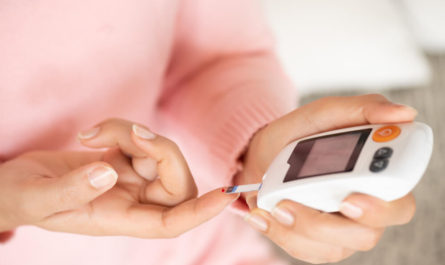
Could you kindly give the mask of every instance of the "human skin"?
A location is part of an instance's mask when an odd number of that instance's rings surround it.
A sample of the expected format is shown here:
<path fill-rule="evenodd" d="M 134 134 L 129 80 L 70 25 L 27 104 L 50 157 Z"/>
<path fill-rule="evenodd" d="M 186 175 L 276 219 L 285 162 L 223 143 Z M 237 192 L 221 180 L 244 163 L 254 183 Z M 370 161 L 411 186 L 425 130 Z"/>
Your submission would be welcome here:
<path fill-rule="evenodd" d="M 164 229 L 157 230 L 156 222 L 160 222 L 158 217 L 153 223 L 148 223 L 145 211 L 141 218 L 129 218 L 145 222 L 141 225 L 136 222 L 129 225 L 113 215 L 109 218 L 114 209 L 107 208 L 105 202 L 98 207 L 98 222 L 111 225 L 102 230 L 104 225 L 92 226 L 86 223 L 87 218 L 78 218 L 78 222 L 66 224 L 74 216 L 86 216 L 85 209 L 63 211 L 61 215 L 53 213 L 42 219 L 51 222 L 39 221 L 33 223 L 50 230 L 102 235 L 111 234 L 121 234 L 142 237 L 171 237 L 183 232 L 215 215 L 236 197 L 221 197 L 221 193 L 217 190 L 201 197 L 201 204 L 194 199 L 181 203 L 195 196 L 192 185 L 179 185 L 190 187 L 185 191 L 177 191 L 181 196 L 172 200 L 168 192 L 162 192 L 163 182 L 155 180 L 154 175 L 166 176 L 158 166 L 162 159 L 154 157 L 153 139 L 141 139 L 130 128 L 132 123 L 120 120 L 112 119 L 99 124 L 79 136 L 84 145 L 95 148 L 110 147 L 118 147 L 122 151 L 112 150 L 107 153 L 77 153 L 76 163 L 70 165 L 74 168 L 104 157 L 112 166 L 117 168 L 119 175 L 131 172 L 129 180 L 109 188 L 112 194 L 122 192 L 135 199 L 132 203 L 152 202 L 158 198 L 164 198 L 159 201 L 154 201 L 156 207 L 140 207 L 154 209 L 160 204 L 170 205 L 163 208 L 162 212 L 182 213 L 191 219 L 189 226 L 177 228 L 169 227 L 177 232 L 169 234 Z M 396 201 L 388 202 L 360 194 L 352 194 L 344 202 L 341 213 L 322 213 L 291 201 L 283 201 L 270 213 L 256 207 L 256 193 L 247 193 L 243 195 L 251 210 L 245 219 L 295 258 L 313 263 L 337 262 L 348 257 L 356 251 L 363 251 L 371 249 L 376 245 L 386 227 L 407 223 L 413 216 L 415 209 L 414 197 L 410 194 Z M 324 131 L 362 124 L 406 122 L 412 121 L 416 115 L 416 111 L 409 107 L 392 103 L 380 95 L 367 95 L 355 97 L 339 97 L 325 98 L 306 105 L 271 123 L 256 133 L 252 139 L 243 160 L 244 168 L 234 179 L 236 184 L 256 183 L 261 181 L 261 177 L 276 154 L 287 144 L 293 140 Z M 139 183 L 148 180 L 159 185 L 155 190 L 162 191 L 149 199 L 140 197 L 144 190 L 136 187 L 140 187 Z M 179 179 L 169 178 L 172 184 L 179 180 L 190 180 L 188 169 L 183 159 L 175 159 L 177 167 L 186 176 Z M 190 208 L 190 204 L 204 207 L 202 218 L 195 219 L 186 214 Z M 57 161 L 56 157 L 62 157 L 60 152 L 55 158 L 53 153 L 35 157 L 35 160 L 46 163 L 50 160 Z M 166 158 L 177 157 L 177 148 L 173 143 L 169 143 L 173 156 L 166 154 Z M 161 223 L 175 225 L 174 218 L 184 218 L 180 215 L 172 214 L 171 221 Z M 93 200 L 102 193 L 86 196 L 85 201 L 97 202 Z M 220 206 L 211 212 L 210 202 Z M 108 192 L 97 201 L 108 199 Z M 60 162 L 70 164 L 71 158 Z M 124 191 L 113 191 L 122 186 Z M 134 225 L 134 230 L 125 229 Z M 73 156 L 72 152 L 64 155 Z M 80 205 L 85 202 L 74 202 Z M 149 133 L 144 136 L 151 138 Z M 18 163 L 18 169 L 23 161 Z M 154 139 L 161 139 L 158 135 Z M 179 203 L 176 207 L 170 206 Z"/>
<path fill-rule="evenodd" d="M 84 134 L 79 134 L 82 143 L 87 145 L 90 140 L 92 146 L 99 148 L 111 148 L 105 152 L 66 152 L 38 151 L 27 153 L 5 163 L 0 166 L 0 231 L 7 231 L 21 225 L 34 225 L 48 230 L 93 235 L 122 235 L 146 238 L 165 238 L 174 237 L 206 221 L 220 212 L 238 196 L 236 195 L 227 196 L 218 189 L 197 198 L 197 188 L 185 160 L 176 144 L 168 139 L 153 133 L 141 125 L 134 125 L 130 122 L 116 119 L 112 119 L 100 123 L 96 135 L 89 133 L 90 139 L 86 139 Z M 138 175 L 132 164 L 132 159 L 141 168 L 144 164 L 153 167 L 149 173 L 160 176 L 156 178 Z"/>
<path fill-rule="evenodd" d="M 377 243 L 386 227 L 404 224 L 411 220 L 415 211 L 415 200 L 411 193 L 400 199 L 390 202 L 383 201 L 363 194 L 352 194 L 346 198 L 342 204 L 340 213 L 324 213 L 291 201 L 282 201 L 270 213 L 256 207 L 256 198 L 257 192 L 251 192 L 243 195 L 251 211 L 245 218 L 252 226 L 260 231 L 292 256 L 301 260 L 312 263 L 338 262 L 350 256 L 357 251 L 366 251 L 372 249 Z M 244 170 L 235 177 L 235 184 L 259 183 L 268 166 L 281 149 L 293 140 L 326 131 L 358 125 L 381 123 L 392 123 L 409 122 L 413 120 L 417 113 L 413 108 L 406 106 L 392 103 L 380 95 L 366 95 L 353 97 L 330 97 L 321 99 L 301 107 L 264 127 L 253 137 L 244 159 Z"/>

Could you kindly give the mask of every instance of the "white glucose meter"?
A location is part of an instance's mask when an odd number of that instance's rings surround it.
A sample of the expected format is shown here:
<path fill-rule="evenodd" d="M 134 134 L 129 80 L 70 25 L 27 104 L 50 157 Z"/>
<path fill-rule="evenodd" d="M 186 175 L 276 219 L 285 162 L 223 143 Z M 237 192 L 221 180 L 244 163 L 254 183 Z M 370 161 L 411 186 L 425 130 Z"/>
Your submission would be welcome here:
<path fill-rule="evenodd" d="M 410 192 L 421 178 L 427 166 L 432 153 L 433 137 L 431 128 L 423 123 L 414 122 L 410 123 L 385 125 L 370 125 L 347 128 L 318 134 L 295 141 L 286 146 L 273 161 L 264 175 L 262 184 L 258 186 L 259 190 L 257 204 L 259 208 L 269 211 L 281 200 L 288 199 L 325 212 L 337 212 L 341 203 L 349 194 L 357 192 L 370 195 L 386 201 L 391 201 L 402 197 Z M 234 191 L 243 192 L 242 186 L 234 186 L 227 189 Z"/>

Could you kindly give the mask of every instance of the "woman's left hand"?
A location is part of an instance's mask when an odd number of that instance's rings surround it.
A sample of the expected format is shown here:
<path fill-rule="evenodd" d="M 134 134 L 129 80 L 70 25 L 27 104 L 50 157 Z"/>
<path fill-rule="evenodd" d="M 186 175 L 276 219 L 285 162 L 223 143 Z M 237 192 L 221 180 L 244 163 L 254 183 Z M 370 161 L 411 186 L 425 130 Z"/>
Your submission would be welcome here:
<path fill-rule="evenodd" d="M 251 210 L 246 219 L 251 225 L 263 233 L 292 256 L 303 261 L 314 263 L 338 262 L 350 256 L 356 251 L 366 251 L 372 249 L 377 243 L 386 227 L 408 223 L 412 218 L 415 211 L 415 201 L 413 195 L 409 194 L 401 199 L 390 202 L 383 201 L 363 194 L 352 194 L 345 199 L 341 206 L 341 213 L 324 213 L 291 201 L 283 201 L 278 204 L 271 213 L 256 207 L 256 192 L 251 192 L 243 195 Z M 374 123 L 395 123 L 412 121 L 416 115 L 416 111 L 409 107 L 392 103 L 380 95 L 364 95 L 366 96 L 325 98 L 304 106 L 273 122 L 258 132 L 254 137 L 245 156 L 244 170 L 235 179 L 235 184 L 260 183 L 262 176 L 273 159 L 284 146 L 293 140 L 325 131 L 352 126 Z"/>
<path fill-rule="evenodd" d="M 81 207 L 56 213 L 35 224 L 49 230 L 94 235 L 122 235 L 146 238 L 167 238 L 177 236 L 204 222 L 220 213 L 228 205 L 238 197 L 234 194 L 226 194 L 217 189 L 197 197 L 198 192 L 192 175 L 183 156 L 176 144 L 169 139 L 153 133 L 145 127 L 128 121 L 117 119 L 111 119 L 98 124 L 95 128 L 79 133 L 79 140 L 86 146 L 94 148 L 110 148 L 102 155 L 102 160 L 110 165 L 118 174 L 117 181 L 114 186 L 100 196 Z M 80 153 L 75 155 L 67 153 L 67 160 L 57 163 L 64 166 L 53 167 L 51 171 L 54 178 L 78 167 L 80 162 L 85 163 L 88 158 Z M 28 158 L 40 163 L 47 161 L 53 161 L 54 155 L 50 152 L 42 153 L 37 156 L 30 155 Z M 72 157 L 84 157 L 73 161 Z M 71 194 L 70 197 L 79 196 L 79 194 Z"/>

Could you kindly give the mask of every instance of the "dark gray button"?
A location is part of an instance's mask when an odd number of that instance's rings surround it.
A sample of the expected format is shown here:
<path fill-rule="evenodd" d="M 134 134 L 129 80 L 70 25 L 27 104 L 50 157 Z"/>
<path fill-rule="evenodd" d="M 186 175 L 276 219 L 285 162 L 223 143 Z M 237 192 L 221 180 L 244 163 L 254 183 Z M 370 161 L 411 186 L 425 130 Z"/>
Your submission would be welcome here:
<path fill-rule="evenodd" d="M 385 169 L 387 166 L 389 162 L 388 159 L 377 159 L 373 160 L 370 166 L 370 171 L 375 172 L 379 172 Z"/>
<path fill-rule="evenodd" d="M 374 159 L 382 159 L 391 157 L 393 150 L 389 147 L 384 147 L 377 150 L 374 155 Z"/>

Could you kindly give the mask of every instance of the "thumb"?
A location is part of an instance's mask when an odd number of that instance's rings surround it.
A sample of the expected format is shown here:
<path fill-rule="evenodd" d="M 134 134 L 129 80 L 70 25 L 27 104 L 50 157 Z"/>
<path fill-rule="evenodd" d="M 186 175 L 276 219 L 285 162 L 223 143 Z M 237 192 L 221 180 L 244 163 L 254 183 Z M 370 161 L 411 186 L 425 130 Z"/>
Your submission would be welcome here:
<path fill-rule="evenodd" d="M 33 198 L 27 201 L 34 205 L 30 208 L 40 212 L 45 212 L 51 214 L 62 211 L 78 208 L 91 201 L 113 187 L 117 180 L 118 175 L 108 163 L 99 162 L 95 162 L 76 169 L 57 178 L 45 178 L 40 180 L 38 184 L 31 186 Z"/>

